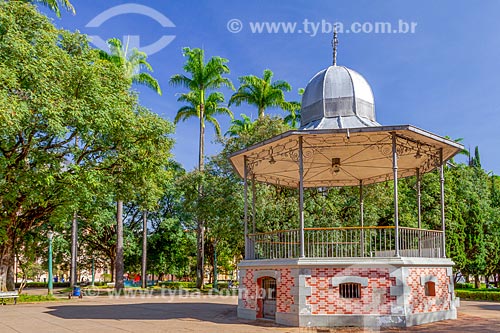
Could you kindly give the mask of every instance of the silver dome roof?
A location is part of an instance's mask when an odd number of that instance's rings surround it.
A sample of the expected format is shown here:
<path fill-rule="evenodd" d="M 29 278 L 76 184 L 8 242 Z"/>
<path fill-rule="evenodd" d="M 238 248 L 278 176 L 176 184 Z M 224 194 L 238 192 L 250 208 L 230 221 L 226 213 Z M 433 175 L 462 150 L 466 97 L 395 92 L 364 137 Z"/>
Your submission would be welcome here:
<path fill-rule="evenodd" d="M 302 97 L 301 120 L 301 129 L 328 129 L 351 128 L 382 126 L 375 120 L 374 100 L 372 91 L 366 80 L 360 74 L 353 70 L 342 66 L 331 66 L 316 74 L 309 82 Z"/>

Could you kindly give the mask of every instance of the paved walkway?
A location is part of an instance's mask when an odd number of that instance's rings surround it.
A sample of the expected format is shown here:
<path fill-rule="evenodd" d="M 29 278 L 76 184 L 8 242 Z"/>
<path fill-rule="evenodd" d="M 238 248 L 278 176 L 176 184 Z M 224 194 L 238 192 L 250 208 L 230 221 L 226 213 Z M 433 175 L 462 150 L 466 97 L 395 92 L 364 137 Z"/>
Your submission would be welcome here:
<path fill-rule="evenodd" d="M 280 327 L 271 322 L 261 321 L 256 322 L 241 320 L 236 317 L 237 296 L 184 296 L 171 296 L 144 298 L 111 298 L 106 296 L 88 297 L 57 302 L 0 306 L 0 333 L 21 332 L 178 332 L 322 332 L 362 332 L 362 329 L 348 329 L 338 330 Z M 500 303 L 462 301 L 458 320 L 448 321 L 409 328 L 405 331 L 432 332 L 500 332 Z M 399 330 L 392 329 L 386 331 L 395 332 Z"/>

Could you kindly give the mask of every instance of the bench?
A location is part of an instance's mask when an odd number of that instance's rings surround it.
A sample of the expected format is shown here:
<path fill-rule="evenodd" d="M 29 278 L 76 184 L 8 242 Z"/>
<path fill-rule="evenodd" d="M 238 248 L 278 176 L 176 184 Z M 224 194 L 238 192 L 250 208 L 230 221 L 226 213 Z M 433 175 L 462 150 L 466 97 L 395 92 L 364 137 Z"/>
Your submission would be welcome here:
<path fill-rule="evenodd" d="M 4 299 L 13 298 L 14 300 L 14 304 L 17 304 L 17 299 L 19 296 L 18 292 L 16 291 L 8 291 L 4 292 L 0 292 L 0 299 L 2 299 L 2 305 L 6 304 L 5 303 Z"/>

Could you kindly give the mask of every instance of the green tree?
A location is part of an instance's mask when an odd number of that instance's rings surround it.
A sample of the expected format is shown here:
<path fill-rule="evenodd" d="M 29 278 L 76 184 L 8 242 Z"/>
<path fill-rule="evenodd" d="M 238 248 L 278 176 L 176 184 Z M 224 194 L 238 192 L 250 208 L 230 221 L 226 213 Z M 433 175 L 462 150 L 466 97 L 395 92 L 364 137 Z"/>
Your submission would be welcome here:
<path fill-rule="evenodd" d="M 162 92 L 158 82 L 150 73 L 142 71 L 145 70 L 151 72 L 153 72 L 152 66 L 147 62 L 147 54 L 138 50 L 136 47 L 131 50 L 128 49 L 128 41 L 124 48 L 119 39 L 113 38 L 107 41 L 109 46 L 110 52 L 101 51 L 100 53 L 102 58 L 110 61 L 119 67 L 123 69 L 124 75 L 132 83 L 146 86 L 161 95 Z"/>
<path fill-rule="evenodd" d="M 477 146 L 476 145 L 474 152 L 474 156 L 470 159 L 469 166 L 481 169 L 481 163 L 479 151 L 479 147 Z"/>
<path fill-rule="evenodd" d="M 461 269 L 464 274 L 474 276 L 476 287 L 479 288 L 479 276 L 486 273 L 487 243 L 488 233 L 489 232 L 487 227 L 490 213 L 490 198 L 486 173 L 481 169 L 459 165 L 452 171 L 455 173 L 454 178 L 453 190 L 455 191 L 457 203 L 460 213 L 463 217 L 463 248 L 465 260 Z"/>
<path fill-rule="evenodd" d="M 56 29 L 49 20 L 34 9 L 19 2 L 1 2 L 0 7 L 0 106 L 0 202 L 0 289 L 13 289 L 14 248 L 27 232 L 52 224 L 56 226 L 66 221 L 78 205 L 92 195 L 94 185 L 102 182 L 111 187 L 115 185 L 118 173 L 128 200 L 147 180 L 152 183 L 157 179 L 149 175 L 161 174 L 173 141 L 167 136 L 174 130 L 171 124 L 139 106 L 135 95 L 129 92 L 130 82 L 126 80 L 121 69 L 109 62 L 100 59 L 99 52 L 89 47 L 85 36 Z"/>
<path fill-rule="evenodd" d="M 229 106 L 233 105 L 240 106 L 243 102 L 258 108 L 258 117 L 263 118 L 266 109 L 273 107 L 277 107 L 286 110 L 292 110 L 297 107 L 295 104 L 285 101 L 285 97 L 284 93 L 291 90 L 290 84 L 285 81 L 280 80 L 272 82 L 273 73 L 270 69 L 264 70 L 262 78 L 252 75 L 243 76 L 239 78 L 240 86 L 236 92 L 231 97 L 229 101 Z"/>
<path fill-rule="evenodd" d="M 205 118 L 201 120 L 203 123 L 203 127 L 205 127 L 205 122 L 208 122 L 212 124 L 215 130 L 216 135 L 220 137 L 221 135 L 221 129 L 218 121 L 214 116 L 221 115 L 227 115 L 232 118 L 233 118 L 232 112 L 226 107 L 219 105 L 224 102 L 224 97 L 222 93 L 218 92 L 211 92 L 206 99 L 203 117 Z M 192 91 L 188 93 L 183 93 L 177 100 L 181 102 L 186 102 L 190 105 L 186 105 L 180 108 L 177 113 L 174 122 L 176 123 L 187 120 L 191 118 L 200 118 L 200 108 L 198 107 L 199 99 L 199 92 L 194 92 Z"/>
<path fill-rule="evenodd" d="M 184 277 L 190 275 L 191 262 L 196 258 L 196 239 L 194 231 L 186 228 L 178 218 L 169 218 L 161 220 L 150 237 L 150 241 L 148 244 L 148 256 L 150 271 L 156 272 L 161 276 L 168 274 Z"/>
<path fill-rule="evenodd" d="M 198 169 L 203 172 L 204 166 L 204 148 L 205 116 L 205 110 L 207 102 L 207 93 L 216 89 L 223 87 L 234 89 L 232 82 L 225 75 L 230 73 L 228 66 L 226 64 L 229 60 L 219 57 L 212 57 L 205 63 L 204 50 L 197 48 L 192 49 L 188 48 L 183 48 L 183 55 L 187 58 L 183 68 L 189 76 L 182 74 L 173 75 L 170 79 L 170 84 L 174 86 L 180 86 L 189 89 L 189 93 L 183 95 L 185 100 L 191 104 L 190 108 L 196 107 L 196 114 L 199 120 L 199 165 Z M 184 112 L 182 107 L 178 112 Z"/>
<path fill-rule="evenodd" d="M 244 114 L 240 114 L 241 118 L 242 119 L 233 119 L 231 123 L 231 125 L 227 132 L 224 134 L 232 137 L 237 136 L 238 136 L 243 133 L 249 133 L 252 129 L 255 124 L 248 116 Z"/>
<path fill-rule="evenodd" d="M 235 89 L 230 79 L 224 76 L 230 72 L 226 64 L 229 60 L 219 57 L 212 57 L 205 63 L 204 50 L 197 48 L 193 49 L 187 48 L 183 48 L 183 55 L 187 58 L 183 68 L 188 75 L 182 74 L 176 74 L 170 78 L 170 84 L 174 86 L 181 86 L 190 90 L 183 98 L 191 104 L 188 108 L 196 108 L 196 114 L 199 120 L 199 157 L 198 170 L 203 173 L 204 167 L 204 149 L 206 110 L 207 102 L 208 98 L 206 97 L 208 92 L 224 87 Z M 203 284 L 204 274 L 204 221 L 201 215 L 197 217 L 197 287 L 201 288 Z M 202 186 L 196 191 L 201 195 L 203 191 Z M 186 110 L 180 109 L 181 114 Z M 194 110 L 190 111 L 194 116 Z M 181 120 L 184 117 L 180 116 Z"/>
<path fill-rule="evenodd" d="M 50 8 L 57 16 L 57 17 L 61 17 L 60 7 L 62 6 L 65 9 L 73 13 L 73 15 L 75 14 L 75 10 L 73 6 L 70 2 L 69 0 L 22 0 L 22 2 L 34 4 L 38 4 L 39 3 Z"/>
<path fill-rule="evenodd" d="M 192 216 L 183 207 L 183 190 L 179 184 L 179 180 L 185 176 L 185 171 L 177 162 L 171 162 L 169 168 L 174 176 L 164 185 L 163 195 L 159 202 L 159 208 L 150 214 L 151 228 L 152 230 L 148 244 L 148 263 L 149 271 L 154 274 L 158 274 L 160 279 L 166 274 L 171 274 L 183 277 L 192 277 L 196 271 L 196 226 L 192 222 Z"/>
<path fill-rule="evenodd" d="M 289 113 L 285 116 L 284 121 L 285 123 L 290 125 L 293 128 L 298 128 L 301 118 L 300 109 L 301 111 L 301 102 L 292 101 L 294 102 L 290 102 L 290 108 L 284 110 L 288 112 Z M 304 92 L 304 88 L 300 88 L 298 91 L 299 96 L 302 96 Z"/>
<path fill-rule="evenodd" d="M 143 52 L 139 51 L 135 48 L 129 52 L 128 47 L 128 43 L 124 48 L 120 40 L 114 38 L 107 41 L 111 52 L 109 54 L 101 50 L 101 58 L 105 59 L 115 64 L 118 68 L 122 69 L 124 77 L 130 82 L 130 87 L 133 83 L 146 86 L 157 92 L 160 96 L 162 92 L 157 80 L 152 77 L 150 73 L 140 71 L 145 70 L 152 72 L 152 67 L 147 61 L 147 55 Z M 124 270 L 123 251 L 123 201 L 117 193 L 117 249 L 116 253 L 117 257 L 115 262 L 116 278 L 115 288 L 119 290 L 123 288 L 123 276 Z"/>

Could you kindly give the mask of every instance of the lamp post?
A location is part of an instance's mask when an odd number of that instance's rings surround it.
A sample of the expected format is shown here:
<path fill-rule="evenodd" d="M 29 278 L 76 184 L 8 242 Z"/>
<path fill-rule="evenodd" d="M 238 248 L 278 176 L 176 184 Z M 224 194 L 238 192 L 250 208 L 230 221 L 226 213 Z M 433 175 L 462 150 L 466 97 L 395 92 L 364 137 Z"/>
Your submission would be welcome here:
<path fill-rule="evenodd" d="M 49 242 L 48 262 L 48 294 L 52 296 L 53 290 L 53 285 L 52 266 L 52 242 L 54 234 L 52 230 L 47 231 L 47 235 Z"/>

